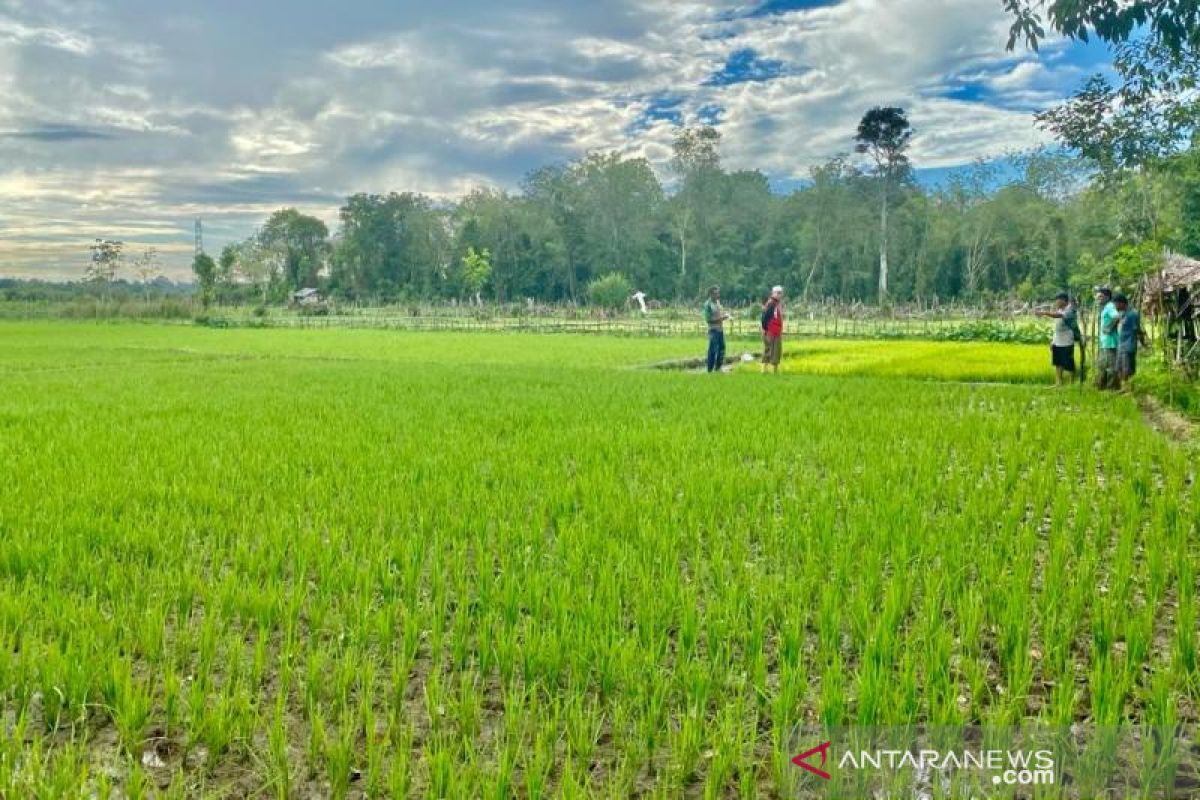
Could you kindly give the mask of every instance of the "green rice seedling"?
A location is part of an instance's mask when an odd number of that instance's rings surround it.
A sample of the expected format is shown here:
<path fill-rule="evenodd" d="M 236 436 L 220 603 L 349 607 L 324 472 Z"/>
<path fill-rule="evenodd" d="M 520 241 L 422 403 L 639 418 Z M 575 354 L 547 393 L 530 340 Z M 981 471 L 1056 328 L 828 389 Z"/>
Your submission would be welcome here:
<path fill-rule="evenodd" d="M 251 668 L 249 676 L 250 683 L 254 686 L 261 686 L 266 679 L 269 654 L 269 647 L 270 633 L 268 628 L 259 627 L 256 634 Z"/>
<path fill-rule="evenodd" d="M 407 752 L 402 753 L 398 752 L 392 756 L 388 771 L 386 796 L 393 797 L 406 797 L 410 795 L 413 784 L 409 756 Z"/>
<path fill-rule="evenodd" d="M 479 734 L 483 718 L 482 697 L 480 689 L 480 681 L 477 675 L 468 672 L 464 672 L 459 675 L 459 683 L 457 692 L 453 698 L 453 715 L 458 735 L 465 740 L 475 740 Z"/>
<path fill-rule="evenodd" d="M 516 786 L 516 770 L 518 762 L 520 746 L 519 742 L 505 738 L 498 744 L 494 768 L 490 773 L 485 773 L 484 781 L 489 790 L 486 796 L 499 800 L 504 800 L 514 795 Z"/>
<path fill-rule="evenodd" d="M 556 733 L 544 726 L 536 735 L 527 753 L 522 767 L 523 777 L 523 788 L 525 796 L 532 799 L 546 797 L 550 790 L 550 781 L 555 759 L 555 747 Z"/>
<path fill-rule="evenodd" d="M 760 764 L 755 761 L 742 762 L 738 772 L 738 797 L 744 800 L 751 800 L 759 796 L 758 786 L 760 779 L 759 773 L 761 769 Z"/>
<path fill-rule="evenodd" d="M 441 672 L 436 670 L 429 674 L 424 686 L 423 697 L 425 714 L 430 726 L 430 738 L 444 745 L 446 740 L 452 735 L 447 718 L 450 707 L 450 700 L 448 694 L 443 687 Z"/>
<path fill-rule="evenodd" d="M 152 797 L 151 784 L 139 761 L 133 759 L 130 763 L 124 787 L 125 795 L 130 800 L 141 800 Z"/>
<path fill-rule="evenodd" d="M 1101 726 L 1116 726 L 1122 719 L 1126 699 L 1130 686 L 1130 679 L 1124 662 L 1108 656 L 1094 660 L 1090 676 L 1092 718 Z"/>
<path fill-rule="evenodd" d="M 280 800 L 284 800 L 292 795 L 292 761 L 288 733 L 286 699 L 281 693 L 277 698 L 269 732 L 266 762 L 267 770 L 267 785 Z"/>
<path fill-rule="evenodd" d="M 63 798 L 81 795 L 88 781 L 88 766 L 86 760 L 86 754 L 78 743 L 70 742 L 47 755 L 47 763 L 44 776 L 33 794 L 40 798 Z"/>
<path fill-rule="evenodd" d="M 585 700 L 577 695 L 566 704 L 564 716 L 566 740 L 569 750 L 579 762 L 585 765 L 589 763 L 602 733 L 605 721 L 604 717 L 595 702 Z"/>
<path fill-rule="evenodd" d="M 122 660 L 114 660 L 110 665 L 110 671 L 103 689 L 103 693 L 118 734 L 121 747 L 127 754 L 140 756 L 140 749 L 152 709 L 152 699 L 146 688 L 133 678 L 128 664 Z"/>
<path fill-rule="evenodd" d="M 1200 676 L 1198 672 L 1197 651 L 1197 618 L 1195 608 L 1190 605 L 1186 607 L 1180 606 L 1176 621 L 1174 643 L 1174 657 L 1180 671 L 1191 679 L 1195 683 Z"/>
<path fill-rule="evenodd" d="M 457 784 L 456 769 L 456 761 L 448 746 L 427 750 L 425 756 L 425 762 L 428 766 L 429 773 L 428 780 L 428 793 L 430 797 L 441 798 L 453 797 L 454 788 Z M 530 796 L 534 796 L 531 791 Z"/>
<path fill-rule="evenodd" d="M 648 756 L 653 756 L 661 743 L 667 719 L 667 691 L 665 687 L 659 686 L 650 687 L 648 694 L 643 697 L 643 702 L 637 722 L 641 745 Z"/>
<path fill-rule="evenodd" d="M 669 744 L 674 769 L 676 773 L 679 787 L 691 784 L 696 777 L 700 767 L 704 737 L 705 721 L 702 716 L 693 709 L 682 716 L 678 721 L 677 727 Z"/>
<path fill-rule="evenodd" d="M 323 690 L 325 686 L 325 652 L 318 648 L 309 651 L 306 658 L 305 667 L 304 694 L 304 709 L 306 719 L 311 720 L 314 712 L 327 698 Z"/>
<path fill-rule="evenodd" d="M 164 668 L 161 685 L 161 693 L 163 712 L 163 717 L 167 734 L 170 735 L 180 730 L 183 718 L 183 681 L 172 665 L 168 664 Z"/>
<path fill-rule="evenodd" d="M 819 707 L 819 712 L 821 723 L 825 728 L 835 728 L 845 724 L 847 717 L 847 699 L 843 682 L 844 678 L 842 663 L 836 655 L 821 675 Z"/>
<path fill-rule="evenodd" d="M 356 752 L 355 748 L 357 727 L 353 724 L 353 711 L 344 705 L 341 710 L 339 724 L 332 736 L 325 737 L 323 752 L 326 777 L 333 797 L 342 798 L 347 795 L 355 766 Z"/>
<path fill-rule="evenodd" d="M 92 796 L 98 800 L 111 800 L 115 794 L 111 778 L 105 772 L 100 772 L 95 778 L 91 786 Z"/>
<path fill-rule="evenodd" d="M 213 758 L 219 759 L 227 752 L 235 741 L 237 724 L 235 706 L 236 700 L 224 691 L 216 694 L 202 710 L 197 731 L 200 740 L 207 748 Z"/>
<path fill-rule="evenodd" d="M 306 746 L 305 762 L 307 769 L 307 776 L 310 780 L 315 777 L 320 766 L 324 762 L 328 738 L 322 706 L 318 703 L 313 709 L 309 717 L 309 729 Z"/>

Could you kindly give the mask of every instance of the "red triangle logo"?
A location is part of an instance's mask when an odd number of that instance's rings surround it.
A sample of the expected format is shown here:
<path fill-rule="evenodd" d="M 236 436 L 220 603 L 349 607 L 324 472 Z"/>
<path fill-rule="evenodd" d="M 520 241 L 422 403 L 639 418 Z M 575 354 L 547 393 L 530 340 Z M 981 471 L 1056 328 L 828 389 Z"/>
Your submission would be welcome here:
<path fill-rule="evenodd" d="M 796 756 L 791 759 L 792 763 L 801 768 L 825 780 L 831 780 L 831 774 L 823 769 L 809 763 L 808 759 L 819 753 L 820 755 L 820 767 L 824 767 L 827 762 L 827 755 L 828 751 L 831 746 L 831 742 L 827 741 L 822 744 Z"/>

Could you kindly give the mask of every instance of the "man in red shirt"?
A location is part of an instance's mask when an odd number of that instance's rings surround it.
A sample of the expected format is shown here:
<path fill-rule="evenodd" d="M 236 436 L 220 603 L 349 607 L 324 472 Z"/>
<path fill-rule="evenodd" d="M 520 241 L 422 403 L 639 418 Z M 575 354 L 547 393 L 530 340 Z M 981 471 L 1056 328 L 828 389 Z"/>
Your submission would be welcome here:
<path fill-rule="evenodd" d="M 782 286 L 775 286 L 763 306 L 762 324 L 763 332 L 764 350 L 762 358 L 762 371 L 765 375 L 770 367 L 774 373 L 778 374 L 782 350 L 782 340 L 784 313 L 783 306 L 783 295 L 784 291 Z"/>

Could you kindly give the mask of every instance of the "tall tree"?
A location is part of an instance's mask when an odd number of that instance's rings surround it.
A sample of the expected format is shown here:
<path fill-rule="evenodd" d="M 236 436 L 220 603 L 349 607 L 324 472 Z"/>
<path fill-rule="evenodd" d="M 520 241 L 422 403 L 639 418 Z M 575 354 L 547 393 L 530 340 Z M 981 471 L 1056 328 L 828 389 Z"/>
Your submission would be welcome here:
<path fill-rule="evenodd" d="M 211 257 L 204 253 L 200 253 L 195 256 L 192 266 L 192 270 L 196 278 L 199 290 L 202 307 L 207 310 L 212 302 L 213 298 L 217 274 L 217 265 Z"/>
<path fill-rule="evenodd" d="M 909 176 L 911 166 L 906 153 L 913 135 L 913 131 L 903 109 L 895 107 L 876 107 L 865 113 L 859 124 L 855 139 L 857 153 L 869 155 L 874 164 L 874 171 L 879 184 L 880 206 L 879 280 L 878 287 L 880 302 L 884 301 L 888 293 L 888 218 L 889 200 L 897 185 Z"/>
<path fill-rule="evenodd" d="M 702 238 L 707 227 L 709 211 L 714 206 L 716 183 L 721 174 L 719 150 L 720 133 L 710 125 L 683 129 L 674 140 L 671 170 L 679 183 L 671 204 L 673 225 L 679 248 L 679 288 L 683 290 L 689 267 L 689 249 L 696 250 L 694 239 Z M 705 277 L 701 273 L 700 283 Z"/>
<path fill-rule="evenodd" d="M 663 196 L 661 187 L 648 161 L 644 159 L 627 159 L 614 154 L 591 154 L 573 166 L 579 206 L 582 216 L 582 253 L 588 264 L 588 278 L 619 271 L 644 289 L 662 289 L 667 287 L 650 286 L 654 249 L 658 247 L 656 236 L 656 219 L 660 213 Z"/>
<path fill-rule="evenodd" d="M 267 248 L 281 253 L 283 257 L 283 277 L 290 290 L 316 286 L 328 251 L 328 229 L 322 220 L 301 213 L 294 208 L 284 208 L 272 214 L 259 233 L 262 244 Z"/>
<path fill-rule="evenodd" d="M 91 255 L 89 264 L 85 272 L 85 278 L 88 282 L 103 286 L 111 284 L 123 262 L 124 245 L 123 241 L 97 238 L 91 246 Z"/>
<path fill-rule="evenodd" d="M 546 217 L 553 225 L 553 247 L 559 256 L 551 262 L 561 275 L 569 299 L 573 302 L 579 299 L 580 271 L 584 266 L 584 217 L 578 171 L 574 164 L 557 164 L 535 170 L 527 175 L 522 186 L 523 192 L 535 211 Z"/>
<path fill-rule="evenodd" d="M 234 282 L 235 274 L 238 258 L 238 245 L 235 243 L 229 243 L 223 247 L 217 262 L 218 267 L 217 276 L 218 283 L 227 286 L 231 286 Z"/>
<path fill-rule="evenodd" d="M 144 286 L 159 277 L 162 273 L 158 258 L 157 248 L 147 247 L 133 261 L 132 271 Z"/>
<path fill-rule="evenodd" d="M 235 245 L 234 275 L 253 286 L 260 293 L 260 302 L 265 305 L 268 299 L 270 288 L 276 279 L 282 259 L 278 254 L 263 246 L 260 236 L 255 235 Z"/>
<path fill-rule="evenodd" d="M 342 225 L 340 239 L 334 260 L 332 282 L 336 288 L 363 295 L 375 294 L 391 298 L 406 293 L 422 297 L 431 296 L 448 271 L 449 249 L 445 243 L 448 233 L 445 223 L 428 198 L 415 193 L 391 194 L 385 195 L 356 194 L 348 199 L 340 211 Z"/>

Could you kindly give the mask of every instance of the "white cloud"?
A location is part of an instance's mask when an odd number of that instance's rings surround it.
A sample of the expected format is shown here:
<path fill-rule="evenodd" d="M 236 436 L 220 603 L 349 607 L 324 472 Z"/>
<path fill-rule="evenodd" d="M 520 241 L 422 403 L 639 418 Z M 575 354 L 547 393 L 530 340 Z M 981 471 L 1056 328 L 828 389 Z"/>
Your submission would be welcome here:
<path fill-rule="evenodd" d="M 919 134 L 912 151 L 917 166 L 946 167 L 1040 142 L 1028 111 L 1060 96 L 1064 75 L 1079 77 L 1056 43 L 1042 60 L 1003 52 L 1007 21 L 995 0 L 853 0 L 809 10 L 755 17 L 727 13 L 749 4 L 722 0 L 624 0 L 595 4 L 518 0 L 511 3 L 447 0 L 437 4 L 350 4 L 339 14 L 307 14 L 274 0 L 168 15 L 150 0 L 110 0 L 64 7 L 56 2 L 13 4 L 0 19 L 0 131 L 18 135 L 0 136 L 0 226 L 0 274 L 44 244 L 46 264 L 62 264 L 64 220 L 80 219 L 77 249 L 107 225 L 162 243 L 175 230 L 185 254 L 193 216 L 204 216 L 222 236 L 244 235 L 275 206 L 295 205 L 335 222 L 338 199 L 353 191 L 413 190 L 449 197 L 478 185 L 512 187 L 527 169 L 596 149 L 612 149 L 666 163 L 675 129 L 670 114 L 695 123 L 704 108 L 720 108 L 724 156 L 734 168 L 761 168 L 775 178 L 803 177 L 812 165 L 849 149 L 858 118 L 873 104 L 903 104 Z M 787 68 L 774 80 L 718 86 L 704 84 L 733 53 L 747 48 Z M 991 94 L 973 103 L 945 96 L 954 82 L 974 81 Z M 183 255 L 171 266 L 181 275 L 187 266 Z"/>
<path fill-rule="evenodd" d="M 55 27 L 43 27 L 27 25 L 8 17 L 0 16 L 0 42 L 18 45 L 34 44 L 60 50 L 84 57 L 93 51 L 94 43 L 90 36 L 65 28 Z"/>

